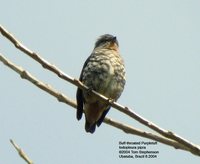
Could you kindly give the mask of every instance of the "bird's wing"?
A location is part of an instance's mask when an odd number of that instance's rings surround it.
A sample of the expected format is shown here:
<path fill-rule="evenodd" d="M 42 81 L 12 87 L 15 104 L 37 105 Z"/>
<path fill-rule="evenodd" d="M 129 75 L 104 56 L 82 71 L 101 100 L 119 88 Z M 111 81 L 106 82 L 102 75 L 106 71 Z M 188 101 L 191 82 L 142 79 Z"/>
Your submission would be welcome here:
<path fill-rule="evenodd" d="M 76 93 L 77 107 L 77 115 L 76 116 L 79 121 L 82 117 L 83 111 L 83 105 L 85 101 L 84 99 L 82 90 L 79 88 L 78 88 Z M 89 60 L 89 57 L 88 57 L 83 66 L 80 76 L 79 80 L 82 82 L 82 78 L 84 69 L 86 66 Z"/>

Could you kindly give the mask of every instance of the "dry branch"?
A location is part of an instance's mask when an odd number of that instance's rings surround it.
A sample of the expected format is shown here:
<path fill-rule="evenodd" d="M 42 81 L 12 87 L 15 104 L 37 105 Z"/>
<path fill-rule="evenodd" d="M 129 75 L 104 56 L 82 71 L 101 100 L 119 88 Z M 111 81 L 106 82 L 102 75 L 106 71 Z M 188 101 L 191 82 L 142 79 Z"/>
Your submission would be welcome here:
<path fill-rule="evenodd" d="M 10 140 L 11 143 L 17 151 L 20 157 L 24 159 L 27 163 L 28 164 L 33 164 L 32 160 L 28 157 L 24 151 L 11 139 Z"/>

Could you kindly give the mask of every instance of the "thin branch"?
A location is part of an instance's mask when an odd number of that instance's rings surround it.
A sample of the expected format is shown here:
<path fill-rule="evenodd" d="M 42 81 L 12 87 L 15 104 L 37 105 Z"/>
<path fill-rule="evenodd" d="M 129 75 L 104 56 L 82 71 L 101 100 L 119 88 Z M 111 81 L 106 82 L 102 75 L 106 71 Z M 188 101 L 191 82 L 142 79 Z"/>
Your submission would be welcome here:
<path fill-rule="evenodd" d="M 77 103 L 76 105 L 75 101 L 71 100 L 66 96 L 55 89 L 49 85 L 42 82 L 25 70 L 21 67 L 17 66 L 13 63 L 7 59 L 1 54 L 0 55 L 0 61 L 1 61 L 7 66 L 16 72 L 21 76 L 21 78 L 25 79 L 29 81 L 36 86 L 50 94 L 56 98 L 57 98 L 58 101 L 65 103 L 75 108 L 76 110 Z M 164 144 L 171 146 L 172 146 L 177 149 L 181 149 L 183 150 L 190 151 L 190 152 L 192 151 L 183 145 L 175 141 L 165 138 L 161 136 L 157 135 L 147 132 L 134 128 L 125 124 L 123 124 L 114 120 L 110 118 L 106 117 L 104 120 L 105 123 L 121 130 L 127 133 L 140 136 L 146 138 L 157 141 Z"/>
<path fill-rule="evenodd" d="M 189 148 L 195 154 L 196 154 L 200 155 L 200 147 L 188 141 L 172 132 L 171 131 L 167 131 L 161 128 L 155 124 L 143 118 L 139 115 L 134 112 L 129 108 L 121 105 L 115 102 L 109 100 L 109 99 L 102 95 L 94 91 L 91 91 L 93 95 L 102 100 L 109 103 L 110 105 L 120 111 L 134 119 L 148 127 L 167 138 L 174 140 Z M 65 74 L 56 67 L 52 65 L 48 62 L 39 56 L 39 55 L 34 52 L 33 52 L 27 48 L 22 44 L 12 35 L 5 29 L 1 26 L 0 25 L 0 30 L 3 36 L 4 36 L 12 42 L 15 46 L 17 48 L 28 55 L 29 56 L 39 63 L 45 68 L 53 72 L 59 76 L 61 78 L 71 83 L 84 90 L 88 90 L 88 87 L 83 85 L 81 82 L 76 79 L 72 78 L 69 76 Z"/>
<path fill-rule="evenodd" d="M 130 108 L 126 107 L 123 106 L 115 102 L 109 102 L 113 105 L 111 106 L 126 114 L 132 118 L 136 120 L 144 125 L 157 132 L 163 136 L 167 138 L 171 139 L 178 142 L 187 147 L 193 151 L 193 154 L 199 154 L 200 156 L 200 146 L 196 145 L 195 144 L 190 142 L 174 133 L 170 131 L 167 131 L 161 128 L 155 124 L 149 121 L 138 114 L 132 111 Z"/>
<path fill-rule="evenodd" d="M 152 140 L 157 141 L 164 144 L 174 147 L 176 149 L 180 149 L 188 151 L 191 151 L 188 148 L 181 144 L 173 140 L 168 139 L 164 137 L 153 134 L 149 132 L 144 131 L 137 129 L 125 124 L 121 123 L 109 118 L 105 118 L 104 121 L 106 123 L 119 129 L 120 129 L 126 133 L 129 134 L 137 135 L 142 137 L 147 138 Z"/>
<path fill-rule="evenodd" d="M 58 101 L 65 103 L 73 107 L 76 107 L 76 105 L 74 101 L 67 97 L 63 94 L 59 92 L 53 88 L 48 84 L 45 84 L 33 76 L 28 72 L 21 67 L 17 66 L 13 63 L 11 62 L 2 55 L 0 53 L 0 60 L 7 66 L 19 74 L 20 74 L 21 78 L 25 79 L 29 81 L 41 89 L 47 92 L 58 99 Z"/>
<path fill-rule="evenodd" d="M 10 140 L 11 143 L 17 151 L 20 157 L 24 159 L 28 164 L 33 164 L 32 160 L 28 157 L 24 151 L 11 139 Z"/>

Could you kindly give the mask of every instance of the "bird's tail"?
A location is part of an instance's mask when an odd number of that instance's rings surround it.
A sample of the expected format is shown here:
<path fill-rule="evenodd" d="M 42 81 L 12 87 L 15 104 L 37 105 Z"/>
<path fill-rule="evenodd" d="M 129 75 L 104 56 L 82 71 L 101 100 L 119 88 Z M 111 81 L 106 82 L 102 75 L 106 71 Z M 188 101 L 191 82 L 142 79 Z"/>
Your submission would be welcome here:
<path fill-rule="evenodd" d="M 97 123 L 92 124 L 90 123 L 86 120 L 85 124 L 85 128 L 86 132 L 94 133 L 95 132 L 96 124 Z"/>

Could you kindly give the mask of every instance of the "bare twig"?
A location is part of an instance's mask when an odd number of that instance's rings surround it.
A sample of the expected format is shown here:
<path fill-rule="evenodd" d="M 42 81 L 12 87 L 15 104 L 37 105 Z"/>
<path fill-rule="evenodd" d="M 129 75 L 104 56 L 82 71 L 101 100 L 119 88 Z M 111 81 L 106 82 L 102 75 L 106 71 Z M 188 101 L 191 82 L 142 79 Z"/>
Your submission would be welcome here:
<path fill-rule="evenodd" d="M 17 151 L 20 157 L 24 159 L 28 164 L 33 164 L 32 160 L 28 157 L 24 151 L 11 139 L 10 140 L 11 143 Z"/>
<path fill-rule="evenodd" d="M 132 127 L 128 125 L 124 124 L 121 123 L 109 118 L 105 118 L 104 121 L 104 122 L 117 128 L 120 129 L 126 133 L 140 136 L 146 138 L 156 141 L 157 141 L 164 144 L 174 147 L 176 149 L 180 149 L 188 151 L 191 151 L 188 148 L 181 144 L 173 140 L 168 139 L 164 137 L 150 133 L 151 132 L 142 131 L 138 129 Z"/>
<path fill-rule="evenodd" d="M 29 81 L 41 89 L 47 92 L 58 99 L 58 101 L 65 103 L 73 107 L 77 107 L 76 106 L 75 102 L 61 93 L 60 93 L 49 85 L 47 84 L 45 84 L 37 79 L 28 72 L 26 71 L 21 67 L 17 66 L 13 63 L 11 62 L 0 54 L 0 60 L 6 65 L 13 70 L 19 74 L 20 74 L 21 78 L 25 79 Z"/>
<path fill-rule="evenodd" d="M 22 78 L 27 80 L 34 84 L 36 86 L 45 91 L 53 96 L 58 99 L 58 101 L 65 103 L 75 108 L 75 110 L 77 105 L 75 101 L 71 100 L 66 96 L 47 84 L 45 84 L 29 73 L 22 68 L 16 65 L 7 59 L 1 54 L 0 55 L 0 61 L 1 61 L 10 68 L 19 74 L 21 77 Z M 104 120 L 105 123 L 110 125 L 114 127 L 122 130 L 127 133 L 137 135 L 146 138 L 154 140 L 167 145 L 172 146 L 177 149 L 187 150 L 188 152 L 188 148 L 176 142 L 177 141 L 170 140 L 161 136 L 156 135 L 148 132 L 142 131 L 138 129 L 132 127 L 113 120 L 113 119 L 107 117 Z"/>
<path fill-rule="evenodd" d="M 189 149 L 190 149 L 192 153 L 200 155 L 200 147 L 186 140 L 181 137 L 170 131 L 167 131 L 161 128 L 155 124 L 145 119 L 131 110 L 130 108 L 123 106 L 115 102 L 109 101 L 109 99 L 102 95 L 94 91 L 91 91 L 93 95 L 102 100 L 107 102 L 113 107 L 127 115 L 136 120 L 155 131 L 162 135 L 179 143 L 185 146 Z M 87 86 L 85 86 L 79 81 L 65 74 L 56 67 L 52 65 L 48 62 L 42 58 L 37 54 L 34 52 L 33 52 L 27 48 L 22 44 L 12 35 L 5 29 L 1 26 L 0 25 L 0 30 L 2 34 L 3 35 L 12 42 L 15 46 L 17 48 L 28 55 L 29 56 L 39 63 L 45 68 L 53 72 L 59 76 L 61 78 L 71 83 L 84 90 L 88 90 Z"/>

